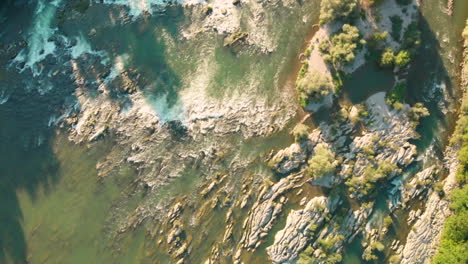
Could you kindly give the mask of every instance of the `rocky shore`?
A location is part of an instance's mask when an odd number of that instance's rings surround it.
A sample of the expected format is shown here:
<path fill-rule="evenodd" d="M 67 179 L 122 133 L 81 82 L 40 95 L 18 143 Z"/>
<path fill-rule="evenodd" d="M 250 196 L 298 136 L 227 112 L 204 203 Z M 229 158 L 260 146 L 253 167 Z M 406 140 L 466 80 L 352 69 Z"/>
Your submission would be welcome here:
<path fill-rule="evenodd" d="M 162 252 L 175 263 L 295 263 L 302 258 L 315 263 L 333 263 L 341 261 L 350 244 L 358 240 L 364 250 L 361 258 L 368 261 L 396 256 L 404 263 L 426 263 L 435 252 L 445 218 L 450 214 L 447 197 L 455 186 L 454 179 L 457 166 L 455 149 L 448 148 L 445 162 L 434 161 L 426 151 L 419 154 L 417 146 L 419 118 L 415 118 L 415 109 L 408 104 L 402 104 L 398 109 L 388 104 L 388 92 L 377 92 L 358 105 L 342 104 L 338 93 L 333 93 L 320 103 L 304 107 L 313 114 L 299 122 L 307 127 L 306 135 L 294 142 L 288 130 L 299 111 L 296 95 L 291 96 L 291 87 L 276 87 L 275 96 L 264 96 L 259 83 L 249 80 L 249 86 L 216 97 L 206 89 L 215 80 L 213 59 L 201 58 L 188 81 L 184 79 L 172 102 L 168 92 L 150 96 L 147 89 L 153 81 L 133 67 L 127 66 L 125 53 L 109 58 L 101 51 L 91 49 L 81 38 L 67 38 L 55 32 L 44 40 L 55 48 L 41 60 L 29 65 L 28 40 L 15 40 L 0 47 L 0 59 L 17 78 L 32 80 L 28 84 L 31 94 L 60 98 L 50 107 L 44 127 L 51 127 L 67 134 L 71 141 L 91 147 L 104 140 L 113 141 L 110 150 L 96 164 L 100 180 L 117 175 L 124 166 L 135 171 L 134 186 L 130 195 L 143 194 L 142 202 L 128 215 L 120 217 L 116 234 L 121 234 L 145 226 L 147 238 Z M 275 22 L 275 10 L 301 9 L 301 3 L 294 1 L 239 1 L 224 0 L 211 2 L 188 1 L 176 4 L 144 2 L 139 5 L 124 1 L 103 1 L 104 5 L 122 5 L 119 22 L 123 25 L 166 12 L 165 7 L 179 6 L 190 23 L 180 25 L 180 37 L 189 42 L 214 35 L 218 44 L 235 57 L 244 52 L 267 57 L 278 51 L 278 37 L 270 31 Z M 419 11 L 415 0 L 404 10 L 394 1 L 385 1 L 382 5 L 379 19 L 367 9 L 356 25 L 365 39 L 378 31 L 392 31 L 390 16 L 402 17 L 402 28 L 407 28 Z M 318 71 L 332 78 L 332 69 L 324 60 L 317 46 L 341 28 L 342 23 L 314 25 L 317 30 L 309 44 L 310 54 L 300 56 L 308 65 L 307 71 Z M 334 158 L 331 171 L 320 175 L 312 174 L 310 159 L 319 156 L 319 147 L 328 150 Z M 344 73 L 351 74 L 366 63 L 366 47 L 358 51 L 353 63 L 342 68 Z M 72 2 L 54 7 L 61 16 L 71 13 L 75 19 L 83 18 Z M 411 227 L 407 235 L 394 230 L 403 240 L 391 238 L 389 230 L 397 228 L 390 221 L 400 219 L 404 226 Z M 173 184 L 184 185 L 184 193 L 157 196 Z M 327 107 L 329 118 L 316 124 L 312 122 L 323 106 Z M 448 171 L 448 175 L 443 181 L 443 197 L 434 185 Z M 402 45 L 388 36 L 386 44 L 397 51 Z M 10 91 L 1 90 L 0 104 L 8 102 Z M 395 69 L 396 81 L 404 77 L 406 69 Z M 94 28 L 83 35 L 94 39 L 97 33 Z M 280 83 L 277 72 L 274 84 Z M 102 5 L 93 0 L 90 5 Z M 304 23 L 311 17 L 303 16 Z M 15 89 L 25 83 L 16 83 Z"/>

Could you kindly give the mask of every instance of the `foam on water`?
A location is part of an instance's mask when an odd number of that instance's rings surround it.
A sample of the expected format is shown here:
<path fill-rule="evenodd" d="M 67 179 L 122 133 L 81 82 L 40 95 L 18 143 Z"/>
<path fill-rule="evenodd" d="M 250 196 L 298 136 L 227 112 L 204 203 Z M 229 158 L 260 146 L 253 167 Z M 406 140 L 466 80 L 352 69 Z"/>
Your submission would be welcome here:
<path fill-rule="evenodd" d="M 72 58 L 76 59 L 77 58 L 82 54 L 87 53 L 93 53 L 93 52 L 90 45 L 86 39 L 84 38 L 83 34 L 80 34 L 76 39 L 77 42 L 76 45 L 71 48 L 71 54 Z"/>
<path fill-rule="evenodd" d="M 90 43 L 88 41 L 85 37 L 83 33 L 80 33 L 80 35 L 74 39 L 76 39 L 76 45 L 70 48 L 70 52 L 73 59 L 76 59 L 83 54 L 90 54 L 97 55 L 103 58 L 104 59 L 100 62 L 104 64 L 105 64 L 105 52 L 103 51 L 94 51 L 91 47 Z"/>
<path fill-rule="evenodd" d="M 29 45 L 26 54 L 22 53 L 18 54 L 22 57 L 14 59 L 17 61 L 26 61 L 26 67 L 31 68 L 35 76 L 39 75 L 41 71 L 35 67 L 36 63 L 41 61 L 48 55 L 54 53 L 56 46 L 54 42 L 48 39 L 56 32 L 57 28 L 51 28 L 51 24 L 52 20 L 55 16 L 56 10 L 62 0 L 56 0 L 49 3 L 44 0 L 40 0 L 37 5 L 35 16 L 33 21 L 33 25 L 29 32 L 29 39 L 28 41 Z"/>
<path fill-rule="evenodd" d="M 105 81 L 107 82 L 111 81 L 116 77 L 122 73 L 125 69 L 127 64 L 128 64 L 129 56 L 128 54 L 121 54 L 123 55 L 118 55 L 114 60 L 114 64 L 109 75 L 108 76 Z"/>
<path fill-rule="evenodd" d="M 6 103 L 8 100 L 10 96 L 10 94 L 7 94 L 3 89 L 0 93 L 0 105 Z"/>
<path fill-rule="evenodd" d="M 103 3 L 105 4 L 109 4 L 125 6 L 129 8 L 129 16 L 133 17 L 134 19 L 141 15 L 142 13 L 146 12 L 153 15 L 153 11 L 155 8 L 164 6 L 168 4 L 168 1 L 162 0 L 104 0 Z M 184 0 L 176 0 L 171 2 L 175 3 L 182 3 L 187 2 Z M 102 2 L 99 0 L 95 2 Z"/>
<path fill-rule="evenodd" d="M 164 122 L 177 120 L 181 121 L 185 121 L 184 120 L 183 108 L 179 100 L 175 105 L 169 105 L 167 101 L 167 94 L 166 94 L 155 97 L 150 97 L 149 99 L 149 103 L 159 118 Z"/>

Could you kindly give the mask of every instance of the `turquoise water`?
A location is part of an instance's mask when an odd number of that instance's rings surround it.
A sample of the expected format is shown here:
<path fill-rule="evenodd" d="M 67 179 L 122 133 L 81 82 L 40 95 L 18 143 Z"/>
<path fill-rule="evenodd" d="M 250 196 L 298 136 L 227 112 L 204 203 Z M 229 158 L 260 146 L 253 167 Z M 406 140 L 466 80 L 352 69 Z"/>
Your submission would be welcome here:
<path fill-rule="evenodd" d="M 21 263 L 27 260 L 31 263 L 170 263 L 164 248 L 156 243 L 161 237 L 149 238 L 148 232 L 161 228 L 157 220 L 144 222 L 139 228 L 122 233 L 118 232 L 139 205 L 153 205 L 178 199 L 199 199 L 197 191 L 209 178 L 194 165 L 187 168 L 182 175 L 160 191 L 143 191 L 132 184 L 138 174 L 131 168 L 123 165 L 117 172 L 104 178 L 98 178 L 95 164 L 109 153 L 114 143 L 110 137 L 94 145 L 76 145 L 68 142 L 65 130 L 58 133 L 47 125 L 50 116 L 63 102 L 63 93 L 57 90 L 44 96 L 37 92 L 28 93 L 19 85 L 6 103 L 0 105 L 0 142 L 2 157 L 9 162 L 0 165 L 0 174 L 4 177 L 0 184 L 1 190 L 0 199 L 5 202 L 0 212 L 0 263 Z M 274 102 L 276 94 L 284 89 L 292 89 L 298 64 L 297 59 L 310 35 L 312 26 L 317 17 L 318 1 L 303 2 L 301 8 L 276 7 L 266 10 L 266 16 L 276 19 L 269 30 L 278 49 L 272 53 L 262 53 L 255 47 L 244 47 L 238 50 L 223 47 L 223 37 L 214 32 L 205 33 L 193 39 L 184 39 L 180 30 L 191 23 L 190 13 L 177 6 L 172 7 L 162 14 L 145 15 L 140 6 L 132 5 L 128 22 L 123 22 L 122 15 L 128 12 L 126 5 L 103 5 L 94 3 L 82 13 L 70 16 L 59 7 L 65 3 L 58 1 L 51 3 L 39 1 L 45 5 L 30 12 L 28 24 L 23 21 L 25 37 L 32 40 L 30 47 L 24 51 L 24 60 L 37 67 L 33 61 L 58 50 L 47 41 L 50 34 L 61 34 L 71 41 L 77 38 L 77 44 L 69 51 L 72 58 L 88 51 L 97 54 L 110 63 L 114 72 L 131 69 L 141 73 L 146 81 L 140 88 L 156 113 L 165 120 L 184 119 L 184 102 L 180 95 L 203 90 L 212 98 L 221 100 L 239 93 L 253 94 Z M 270 137 L 244 140 L 241 135 L 232 135 L 222 139 L 234 147 L 219 161 L 227 171 L 232 161 L 239 157 L 249 164 L 246 169 L 231 177 L 230 183 L 236 196 L 243 179 L 254 173 L 256 183 L 274 177 L 261 161 L 262 157 L 272 149 L 283 148 L 293 143 L 289 133 L 295 119 L 285 129 Z M 213 244 L 223 239 L 225 208 L 216 208 L 206 219 L 205 225 L 187 228 L 191 234 L 203 234 L 193 240 L 195 249 L 190 257 L 191 263 L 199 263 L 205 260 Z M 392 76 L 371 66 L 358 70 L 350 79 L 349 86 L 344 87 L 345 98 L 352 102 L 359 102 L 375 91 L 388 90 L 392 83 Z M 435 76 L 444 76 L 443 69 L 452 77 L 457 64 L 440 59 L 420 72 L 411 73 L 408 100 L 420 100 L 423 80 L 427 78 L 427 72 L 435 72 Z M 424 1 L 423 12 L 433 30 L 443 32 L 444 26 L 457 28 L 449 37 L 457 38 L 466 14 L 466 6 L 460 7 L 452 21 L 439 20 L 439 10 L 428 1 Z M 362 250 L 357 242 L 348 249 L 344 263 L 355 263 Z M 432 134 L 426 134 L 435 123 L 427 118 L 421 132 L 423 139 L 432 139 Z M 254 263 L 266 262 L 264 251 L 246 257 Z M 228 248 L 240 239 L 241 223 L 236 223 L 233 243 L 223 246 Z M 185 222 L 200 209 L 195 201 L 196 207 L 187 209 Z M 287 208 L 282 219 L 274 228 L 278 231 L 284 224 L 284 217 L 291 208 Z M 2 73 L 1 79 L 18 77 L 12 72 Z M 426 31 L 426 37 L 431 41 L 437 41 L 432 31 Z M 234 212 L 239 219 L 245 218 L 245 212 Z M 300 20 L 305 15 L 311 15 L 305 24 Z M 439 56 L 438 52 L 428 51 L 429 56 Z M 250 15 L 246 10 L 243 19 L 248 20 Z M 311 196 L 321 192 L 313 188 Z M 271 235 L 263 247 L 272 242 Z M 200 83 L 191 83 L 196 78 L 200 79 Z M 247 29 L 244 21 L 242 30 Z"/>
<path fill-rule="evenodd" d="M 0 128 L 2 156 L 10 161 L 0 171 L 4 178 L 1 183 L 3 200 L 9 201 L 1 212 L 0 243 L 2 247 L 0 262 L 7 263 L 84 263 L 165 263 L 169 261 L 163 249 L 158 247 L 155 239 L 149 239 L 146 233 L 158 223 L 145 223 L 136 229 L 120 234 L 119 229 L 124 226 L 138 205 L 156 204 L 181 195 L 196 196 L 194 192 L 204 178 L 195 166 L 186 169 L 183 174 L 159 192 L 151 193 L 142 190 L 133 184 L 136 174 L 133 169 L 125 166 L 105 178 L 98 177 L 95 164 L 111 151 L 115 143 L 109 138 L 92 145 L 78 145 L 68 142 L 66 131 L 59 131 L 48 126 L 50 116 L 63 104 L 65 95 L 74 87 L 60 87 L 42 94 L 35 84 L 22 80 L 30 88 L 15 87 L 8 101 L 0 106 Z M 70 46 L 68 53 L 74 59 L 85 53 L 91 53 L 112 64 L 111 75 L 130 68 L 140 73 L 146 81 L 139 87 L 158 115 L 165 120 L 184 119 L 184 104 L 179 94 L 202 88 L 211 97 L 219 100 L 244 92 L 274 101 L 276 92 L 293 87 L 290 76 L 298 66 L 297 58 L 310 34 L 318 9 L 318 1 L 303 3 L 301 8 L 274 7 L 266 10 L 266 15 L 279 22 L 270 28 L 277 50 L 272 53 L 262 53 L 255 47 L 246 46 L 237 51 L 223 47 L 223 36 L 213 32 L 204 33 L 193 39 L 183 39 L 180 30 L 191 23 L 188 13 L 178 6 L 170 7 L 164 14 L 144 15 L 134 5 L 128 22 L 123 23 L 121 15 L 127 13 L 127 7 L 120 5 L 103 5 L 94 3 L 82 12 L 67 13 L 63 6 L 68 3 L 40 1 L 27 16 L 31 19 L 23 27 L 24 36 L 32 44 L 16 57 L 18 62 L 24 61 L 40 77 L 44 74 L 36 62 L 49 54 L 59 54 L 62 48 L 53 46 L 48 39 L 52 35 L 62 35 Z M 280 133 L 269 138 L 244 140 L 240 134 L 224 138 L 234 146 L 222 161 L 228 169 L 230 161 L 240 156 L 253 163 L 231 184 L 240 184 L 242 174 L 258 173 L 267 179 L 272 174 L 261 164 L 261 157 L 273 148 L 281 148 L 291 144 L 288 127 Z M 218 210 L 207 221 L 211 226 L 206 235 L 194 242 L 203 250 L 190 256 L 195 262 L 204 260 L 212 243 L 222 236 L 224 210 Z M 201 85 L 191 83 L 192 79 L 204 77 L 205 81 Z M 292 19 L 305 15 L 312 17 L 306 22 Z M 6 73 L 6 78 L 17 78 L 14 71 Z"/>

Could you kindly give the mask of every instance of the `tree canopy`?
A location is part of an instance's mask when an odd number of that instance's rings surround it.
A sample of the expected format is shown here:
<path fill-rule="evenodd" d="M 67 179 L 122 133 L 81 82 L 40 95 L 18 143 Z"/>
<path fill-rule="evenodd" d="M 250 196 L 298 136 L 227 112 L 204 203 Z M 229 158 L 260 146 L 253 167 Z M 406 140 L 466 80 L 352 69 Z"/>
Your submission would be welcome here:
<path fill-rule="evenodd" d="M 317 178 L 324 176 L 333 172 L 336 166 L 335 162 L 335 156 L 333 152 L 324 144 L 318 144 L 315 148 L 315 153 L 313 157 L 309 161 L 309 171 L 312 177 Z"/>
<path fill-rule="evenodd" d="M 410 54 L 408 51 L 404 50 L 401 50 L 395 57 L 395 64 L 400 67 L 404 67 L 405 66 L 409 63 L 411 59 Z"/>
<path fill-rule="evenodd" d="M 321 73 L 317 71 L 310 71 L 312 72 L 307 72 L 304 76 L 299 79 L 296 86 L 299 94 L 300 100 L 302 104 L 306 104 L 310 101 L 320 101 L 326 96 L 332 93 L 334 89 L 334 86 L 332 82 L 328 77 Z"/>
<path fill-rule="evenodd" d="M 322 0 L 321 2 L 320 19 L 320 23 L 329 23 L 341 19 L 347 20 L 347 19 L 355 10 L 357 6 L 358 2 L 357 0 Z"/>
<path fill-rule="evenodd" d="M 331 39 L 322 41 L 319 47 L 320 51 L 323 55 L 324 60 L 328 63 L 330 63 L 336 67 L 352 63 L 354 61 L 359 42 L 359 29 L 355 27 L 348 24 L 344 24 L 341 32 L 331 37 Z"/>
<path fill-rule="evenodd" d="M 387 48 L 382 54 L 380 62 L 380 65 L 385 68 L 389 68 L 393 66 L 393 65 L 395 58 L 393 50 L 391 48 Z"/>

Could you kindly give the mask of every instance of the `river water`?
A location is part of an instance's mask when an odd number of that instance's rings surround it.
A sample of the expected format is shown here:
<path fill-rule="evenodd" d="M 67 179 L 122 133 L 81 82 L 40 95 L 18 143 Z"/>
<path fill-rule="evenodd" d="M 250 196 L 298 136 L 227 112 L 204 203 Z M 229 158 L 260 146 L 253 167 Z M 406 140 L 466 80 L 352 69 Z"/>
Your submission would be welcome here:
<path fill-rule="evenodd" d="M 270 42 L 276 47 L 273 53 L 263 53 L 256 47 L 248 47 L 238 51 L 223 47 L 223 38 L 215 32 L 191 39 L 183 39 L 181 30 L 191 23 L 191 18 L 187 17 L 180 6 L 169 7 L 165 13 L 159 13 L 151 1 L 142 1 L 141 5 L 131 1 L 104 1 L 104 5 L 94 2 L 86 8 L 66 5 L 73 10 L 63 11 L 67 1 L 40 1 L 25 8 L 12 7 L 3 14 L 5 26 L 3 42 L 19 37 L 28 41 L 29 45 L 18 53 L 2 80 L 17 78 L 22 71 L 31 71 L 38 80 L 46 74 L 40 64 L 48 55 L 62 56 L 64 48 L 56 45 L 50 38 L 57 35 L 68 43 L 64 56 L 75 58 L 86 53 L 101 57 L 102 62 L 113 64 L 110 77 L 126 69 L 135 69 L 149 81 L 144 92 L 155 113 L 163 120 L 184 120 L 187 116 L 184 109 L 185 100 L 201 90 L 210 97 L 222 100 L 246 92 L 274 101 L 276 92 L 286 89 L 293 90 L 290 74 L 298 69 L 297 59 L 312 31 L 312 25 L 317 19 L 319 1 L 310 1 L 294 8 L 283 6 L 271 7 L 265 11 L 266 19 L 275 19 L 269 28 Z M 123 166 L 111 176 L 101 179 L 97 176 L 96 163 L 109 153 L 115 143 L 109 137 L 89 147 L 68 142 L 66 131 L 49 127 L 51 116 L 57 116 L 53 110 L 63 102 L 56 84 L 45 81 L 30 82 L 22 80 L 27 88 L 10 88 L 7 82 L 3 82 L 2 89 L 6 99 L 0 106 L 2 160 L 8 160 L 1 167 L 1 195 L 2 205 L 0 224 L 1 263 L 133 263 L 168 262 L 163 252 L 158 250 L 153 239 L 145 239 L 145 226 L 118 236 L 117 229 L 146 198 L 143 192 L 135 192 L 132 182 L 138 174 L 131 168 Z M 228 155 L 234 157 L 243 155 L 257 159 L 273 148 L 287 147 L 292 141 L 288 125 L 283 131 L 271 137 L 245 140 L 240 134 L 228 137 L 239 150 Z M 156 194 L 152 194 L 152 199 L 165 199 L 194 191 L 201 178 L 196 170 L 187 171 Z M 271 173 L 258 162 L 249 169 L 270 178 Z M 213 224 L 212 241 L 224 227 Z M 209 252 L 194 254 L 194 259 L 201 261 Z M 246 10 L 243 19 L 248 24 L 250 10 Z M 18 13 L 24 18 L 19 22 Z"/>
<path fill-rule="evenodd" d="M 6 79 L 20 78 L 15 70 L 1 71 L 2 98 L 8 98 L 0 106 L 0 136 L 2 163 L 0 169 L 2 177 L 0 198 L 2 205 L 0 213 L 0 263 L 139 263 L 169 263 L 171 258 L 155 244 L 159 238 L 148 239 L 147 232 L 152 225 L 140 227 L 120 235 L 118 229 L 143 201 L 148 201 L 148 195 L 135 189 L 132 184 L 138 173 L 124 165 L 114 174 L 102 179 L 97 176 L 96 163 L 109 153 L 115 144 L 112 138 L 105 138 L 91 147 L 69 143 L 66 131 L 49 127 L 49 118 L 62 102 L 61 95 L 50 83 L 32 84 L 22 81 L 26 88 L 12 89 Z M 237 51 L 223 47 L 223 40 L 218 33 L 207 33 L 192 39 L 181 38 L 182 31 L 192 22 L 179 7 L 171 7 L 162 15 L 150 4 L 157 1 L 105 1 L 103 5 L 96 1 L 86 9 L 77 8 L 71 12 L 63 12 L 64 1 L 39 1 L 28 8 L 3 13 L 5 39 L 9 38 L 21 29 L 21 36 L 29 41 L 29 46 L 21 51 L 14 59 L 23 62 L 37 77 L 43 75 L 39 62 L 60 49 L 48 39 L 54 35 L 65 36 L 70 43 L 70 57 L 75 58 L 84 53 L 91 53 L 112 64 L 111 76 L 125 69 L 135 69 L 149 81 L 144 91 L 148 102 L 162 120 L 183 120 L 188 117 L 184 109 L 188 98 L 195 97 L 200 90 L 213 98 L 223 99 L 250 92 L 274 102 L 275 94 L 286 89 L 292 90 L 298 66 L 298 57 L 313 31 L 312 26 L 317 19 L 319 1 L 308 1 L 292 8 L 282 6 L 266 9 L 266 17 L 272 20 L 269 34 L 276 49 L 273 53 L 261 53 L 256 46 Z M 425 70 L 411 74 L 427 81 L 427 85 L 410 84 L 409 100 L 420 100 L 420 93 L 410 94 L 419 88 L 427 90 L 427 86 L 441 85 L 444 69 L 451 78 L 457 70 L 460 51 L 457 40 L 467 14 L 468 5 L 458 0 L 454 19 L 446 19 L 435 1 L 424 1 L 422 11 L 433 34 L 426 32 L 428 38 L 441 43 L 442 51 L 426 53 L 441 59 L 441 64 L 430 69 L 435 79 L 426 79 Z M 244 174 L 253 173 L 266 178 L 274 177 L 259 159 L 272 149 L 287 147 L 291 142 L 290 125 L 270 137 L 246 139 L 240 135 L 232 135 L 225 139 L 238 149 L 228 154 L 227 159 L 235 160 L 239 155 L 253 161 Z M 149 195 L 157 202 L 184 195 L 191 196 L 203 179 L 196 168 L 187 171 L 156 194 Z M 218 240 L 224 229 L 224 212 L 216 210 L 208 223 L 210 231 L 192 252 L 192 263 L 201 263 L 209 253 L 213 241 Z M 361 89 L 348 99 L 353 102 L 360 102 L 374 91 L 389 90 L 386 85 Z M 428 120 L 421 133 L 430 143 L 434 125 L 441 121 Z M 267 260 L 264 253 L 244 257 L 251 263 L 263 263 Z M 343 263 L 352 263 L 360 253 L 358 249 L 352 250 Z M 386 74 L 369 83 L 393 83 Z M 361 85 L 359 69 L 351 89 Z M 247 9 L 242 15 L 247 25 L 249 13 Z M 311 197 L 318 194 L 320 190 L 310 189 Z M 275 229 L 281 228 L 285 221 L 280 221 Z M 24 19 L 19 20 L 15 14 L 21 14 Z M 268 237 L 266 244 L 271 243 L 272 237 Z M 295 112 L 298 105 L 291 105 Z M 451 32 L 444 28 L 455 28 Z M 239 212 L 239 217 L 246 212 Z"/>

